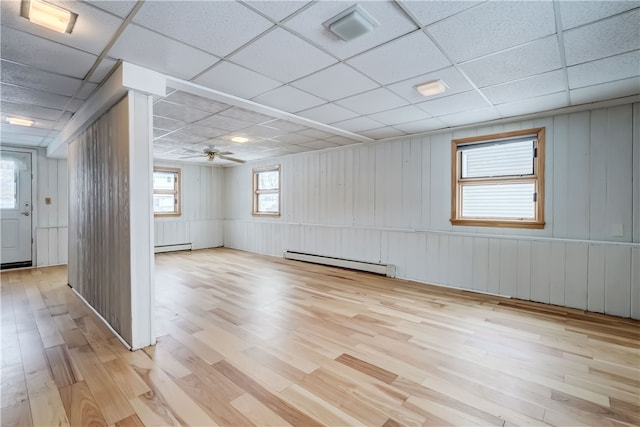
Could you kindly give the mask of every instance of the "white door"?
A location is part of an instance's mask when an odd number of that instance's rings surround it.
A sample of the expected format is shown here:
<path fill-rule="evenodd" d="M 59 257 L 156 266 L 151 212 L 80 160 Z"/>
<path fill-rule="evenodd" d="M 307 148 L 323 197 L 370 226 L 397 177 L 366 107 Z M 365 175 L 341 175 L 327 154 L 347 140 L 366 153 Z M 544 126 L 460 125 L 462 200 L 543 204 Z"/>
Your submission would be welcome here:
<path fill-rule="evenodd" d="M 2 268 L 21 267 L 32 266 L 32 165 L 31 153 L 6 150 L 0 150 L 0 184 L 1 260 Z"/>

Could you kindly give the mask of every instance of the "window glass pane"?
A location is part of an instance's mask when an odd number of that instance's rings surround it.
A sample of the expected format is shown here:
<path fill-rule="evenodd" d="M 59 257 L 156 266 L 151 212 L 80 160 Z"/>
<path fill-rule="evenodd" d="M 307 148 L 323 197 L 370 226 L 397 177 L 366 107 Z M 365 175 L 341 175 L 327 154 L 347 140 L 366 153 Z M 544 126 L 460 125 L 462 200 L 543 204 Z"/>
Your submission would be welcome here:
<path fill-rule="evenodd" d="M 153 176 L 153 182 L 154 190 L 166 190 L 175 191 L 175 179 L 176 173 L 172 172 L 158 171 L 154 171 Z"/>
<path fill-rule="evenodd" d="M 277 213 L 279 212 L 279 194 L 258 194 L 258 212 Z"/>
<path fill-rule="evenodd" d="M 13 160 L 5 160 L 1 160 L 0 175 L 0 208 L 5 209 L 15 209 L 17 206 L 17 174 L 18 174 L 16 162 Z"/>
<path fill-rule="evenodd" d="M 279 189 L 279 171 L 275 170 L 271 171 L 258 172 L 258 189 L 261 190 Z"/>
<path fill-rule="evenodd" d="M 154 208 L 154 213 L 171 213 L 175 212 L 175 200 L 174 195 L 170 194 L 153 194 Z"/>
<path fill-rule="evenodd" d="M 493 177 L 502 176 L 525 175 L 533 175 L 534 155 L 534 143 L 532 139 L 527 141 L 507 142 L 509 143 L 482 144 L 475 146 L 464 146 L 461 148 L 462 152 L 462 178 Z"/>
<path fill-rule="evenodd" d="M 466 185 L 462 187 L 462 218 L 489 218 L 512 219 L 534 219 L 535 215 L 535 203 L 533 198 L 535 186 L 533 182 L 525 183 L 494 184 L 476 185 Z"/>

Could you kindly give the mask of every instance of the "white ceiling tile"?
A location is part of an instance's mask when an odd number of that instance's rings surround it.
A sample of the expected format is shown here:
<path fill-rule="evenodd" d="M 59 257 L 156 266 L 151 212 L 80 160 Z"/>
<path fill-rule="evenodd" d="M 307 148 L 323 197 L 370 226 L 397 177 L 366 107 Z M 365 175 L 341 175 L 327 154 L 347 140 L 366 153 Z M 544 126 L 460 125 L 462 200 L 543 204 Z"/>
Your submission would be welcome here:
<path fill-rule="evenodd" d="M 440 129 L 447 127 L 446 125 L 436 118 L 430 118 L 428 119 L 420 120 L 413 122 L 406 123 L 395 125 L 394 127 L 406 133 L 411 134 L 425 132 L 433 130 Z"/>
<path fill-rule="evenodd" d="M 560 55 L 556 36 L 552 36 L 496 54 L 470 61 L 461 65 L 463 70 L 479 88 L 502 83 L 554 70 L 561 68 Z"/>
<path fill-rule="evenodd" d="M 1 82 L 44 91 L 66 96 L 73 96 L 78 90 L 82 84 L 82 80 L 50 73 L 31 67 L 25 66 L 7 61 L 0 61 Z"/>
<path fill-rule="evenodd" d="M 432 34 L 449 55 L 459 62 L 478 57 L 505 49 L 555 33 L 555 16 L 552 2 L 503 2 L 489 1 L 434 24 L 428 27 L 428 31 Z"/>
<path fill-rule="evenodd" d="M 274 142 L 273 146 L 281 146 L 291 144 L 300 144 L 311 141 L 315 139 L 309 136 L 306 136 L 301 134 L 291 133 L 292 134 L 281 135 L 275 138 L 275 142 Z"/>
<path fill-rule="evenodd" d="M 2 100 L 9 102 L 22 103 L 55 109 L 64 110 L 71 98 L 66 96 L 59 95 L 48 92 L 4 84 L 1 84 L 0 95 Z"/>
<path fill-rule="evenodd" d="M 260 1 L 246 1 L 247 4 L 257 9 L 264 14 L 275 21 L 281 21 L 309 3 L 308 2 L 299 0 L 297 1 L 285 1 L 273 0 L 267 1 L 264 0 Z"/>
<path fill-rule="evenodd" d="M 292 113 L 314 107 L 325 103 L 326 101 L 288 85 L 284 85 L 279 87 L 254 98 L 252 100 L 259 103 Z"/>
<path fill-rule="evenodd" d="M 262 124 L 266 126 L 288 132 L 298 132 L 303 130 L 308 129 L 307 127 L 287 120 L 280 119 L 276 119 Z"/>
<path fill-rule="evenodd" d="M 179 129 L 187 125 L 187 123 L 183 121 L 177 120 L 159 116 L 153 116 L 153 124 L 154 128 L 161 129 L 165 131 L 171 131 Z"/>
<path fill-rule="evenodd" d="M 395 137 L 405 135 L 405 132 L 399 130 L 392 127 L 381 127 L 383 128 L 374 129 L 361 132 L 362 135 L 366 136 L 375 140 Z"/>
<path fill-rule="evenodd" d="M 311 129 L 311 128 L 306 130 L 298 132 L 299 134 L 310 137 L 316 139 L 327 139 L 335 135 L 316 129 Z"/>
<path fill-rule="evenodd" d="M 465 92 L 472 89 L 472 87 L 467 80 L 463 77 L 461 73 L 453 67 L 448 67 L 432 73 L 425 74 L 400 82 L 387 86 L 387 88 L 405 99 L 414 103 L 424 101 L 425 97 L 418 93 L 415 87 L 420 84 L 436 80 L 443 80 L 448 87 L 445 93 L 432 97 L 431 100 L 440 97 L 449 96 L 456 93 Z"/>
<path fill-rule="evenodd" d="M 632 52 L 627 53 L 570 67 L 568 69 L 569 86 L 573 89 L 581 87 L 604 83 L 633 77 L 637 78 L 640 74 L 640 49 Z"/>
<path fill-rule="evenodd" d="M 79 1 L 55 1 L 58 6 L 79 14 L 71 34 L 56 32 L 34 24 L 20 16 L 21 1 L 0 1 L 0 7 L 1 22 L 3 27 L 11 27 L 61 44 L 79 49 L 97 55 L 101 53 L 113 37 L 123 20 L 104 11 Z"/>
<path fill-rule="evenodd" d="M 383 124 L 390 125 L 395 125 L 403 123 L 426 119 L 430 117 L 426 112 L 413 106 L 407 106 L 372 114 L 369 117 Z"/>
<path fill-rule="evenodd" d="M 218 61 L 217 57 L 151 31 L 135 25 L 128 25 L 122 34 L 109 52 L 109 56 L 151 69 L 161 73 L 189 80 Z M 153 45 L 153 49 L 148 48 Z"/>
<path fill-rule="evenodd" d="M 387 89 L 385 88 L 379 88 L 371 91 L 352 96 L 336 102 L 338 104 L 344 107 L 364 115 L 375 113 L 381 111 L 387 110 L 406 105 L 407 101 L 396 95 Z"/>
<path fill-rule="evenodd" d="M 116 1 L 98 0 L 88 0 L 89 3 L 93 5 L 123 18 L 125 18 L 131 12 L 137 1 L 131 0 L 120 0 Z"/>
<path fill-rule="evenodd" d="M 501 114 L 491 107 L 486 107 L 480 109 L 460 112 L 439 117 L 439 120 L 449 127 L 465 125 L 466 124 L 472 124 L 484 122 L 501 118 Z"/>
<path fill-rule="evenodd" d="M 101 83 L 111 72 L 118 64 L 114 59 L 104 57 L 100 62 L 98 66 L 88 80 L 94 83 Z"/>
<path fill-rule="evenodd" d="M 493 104 L 500 104 L 517 100 L 535 97 L 558 92 L 566 90 L 563 72 L 560 70 L 556 70 L 550 72 L 498 85 L 487 87 L 481 90 Z"/>
<path fill-rule="evenodd" d="M 165 137 L 159 138 L 159 140 L 173 140 L 179 142 L 179 143 L 190 144 L 206 141 L 209 138 L 199 135 L 194 135 L 183 130 L 178 130 L 169 134 Z"/>
<path fill-rule="evenodd" d="M 17 116 L 24 116 L 24 118 L 30 118 L 35 119 L 39 118 L 53 121 L 58 120 L 63 111 L 59 110 L 47 108 L 32 105 L 24 104 L 2 101 L 0 104 L 0 110 L 2 113 Z"/>
<path fill-rule="evenodd" d="M 422 26 L 429 25 L 481 3 L 481 1 L 450 1 L 434 0 L 426 1 L 423 0 L 419 1 L 404 1 L 403 3 L 415 16 L 420 22 Z"/>
<path fill-rule="evenodd" d="M 371 129 L 380 128 L 383 124 L 367 117 L 357 117 L 352 119 L 351 119 L 334 123 L 331 125 L 337 128 L 352 132 L 358 132 Z"/>
<path fill-rule="evenodd" d="M 325 99 L 331 101 L 338 99 L 343 98 L 378 87 L 379 85 L 359 72 L 348 66 L 343 63 L 339 63 L 292 83 L 292 85 Z"/>
<path fill-rule="evenodd" d="M 286 22 L 285 25 L 339 58 L 344 59 L 396 38 L 417 29 L 416 25 L 406 16 L 394 2 L 386 1 L 373 1 L 361 2 L 360 6 L 381 24 L 370 32 L 348 42 L 344 41 L 326 29 L 322 24 L 326 21 L 353 5 L 353 2 L 339 1 L 322 1 L 315 4 Z"/>
<path fill-rule="evenodd" d="M 52 72 L 83 79 L 97 58 L 96 56 L 73 48 L 67 47 L 43 38 L 2 26 L 0 30 L 1 45 L 0 50 L 3 58 Z M 0 2 L 2 4 L 9 2 Z"/>
<path fill-rule="evenodd" d="M 330 123 L 357 117 L 359 114 L 334 104 L 327 104 L 299 112 L 298 115 L 323 123 Z"/>
<path fill-rule="evenodd" d="M 618 54 L 637 49 L 640 43 L 640 8 L 635 10 L 595 23 L 564 32 L 564 36 L 567 65 L 573 65 Z"/>
<path fill-rule="evenodd" d="M 361 143 L 361 141 L 355 140 L 348 138 L 340 136 L 336 136 L 326 139 L 327 141 L 335 143 L 342 146 L 356 144 Z"/>
<path fill-rule="evenodd" d="M 281 135 L 286 132 L 279 129 L 261 125 L 256 125 L 241 130 L 244 134 L 248 135 L 253 139 L 266 138 L 275 137 Z"/>
<path fill-rule="evenodd" d="M 627 79 L 590 86 L 571 90 L 570 95 L 572 105 L 576 105 L 610 99 L 640 94 L 640 79 L 636 77 Z"/>
<path fill-rule="evenodd" d="M 388 43 L 346 61 L 351 65 L 376 81 L 382 84 L 388 84 L 427 73 L 450 65 L 449 61 L 421 30 L 414 33 Z"/>
<path fill-rule="evenodd" d="M 144 4 L 135 17 L 134 22 L 180 41 L 222 57 L 230 53 L 272 26 L 270 22 L 237 2 L 225 1 L 151 1 Z"/>
<path fill-rule="evenodd" d="M 640 7 L 640 1 L 633 1 L 628 0 L 624 1 L 559 1 L 562 26 L 565 30 L 595 21 L 635 8 Z"/>
<path fill-rule="evenodd" d="M 212 113 L 216 113 L 227 109 L 231 107 L 230 105 L 206 98 L 181 91 L 175 91 L 165 98 L 166 101 L 183 105 L 200 110 Z"/>
<path fill-rule="evenodd" d="M 328 148 L 332 148 L 338 146 L 338 144 L 324 140 L 316 140 L 309 142 L 301 144 L 300 143 L 301 146 L 310 148 L 315 150 L 319 150 Z"/>
<path fill-rule="evenodd" d="M 191 124 L 179 130 L 184 134 L 210 139 L 229 133 L 227 132 L 229 131 L 206 126 L 202 126 L 194 124 Z"/>
<path fill-rule="evenodd" d="M 558 92 L 560 93 L 546 95 L 539 97 L 516 101 L 499 105 L 495 108 L 505 117 L 509 117 L 545 111 L 552 110 L 568 106 L 567 96 L 565 92 Z"/>
<path fill-rule="evenodd" d="M 467 110 L 473 110 L 488 106 L 487 102 L 475 91 L 467 92 L 427 101 L 415 105 L 433 116 L 437 117 L 449 114 L 461 112 Z"/>
<path fill-rule="evenodd" d="M 303 40 L 280 28 L 277 28 L 230 57 L 232 61 L 270 77 L 286 83 L 300 78 L 336 62 L 332 57 Z"/>
<path fill-rule="evenodd" d="M 210 115 L 212 113 L 165 101 L 159 101 L 153 105 L 153 114 L 164 117 L 191 123 L 200 120 Z"/>
<path fill-rule="evenodd" d="M 282 85 L 277 81 L 229 62 L 223 61 L 194 80 L 196 82 L 210 88 L 247 99 L 249 99 Z"/>
<path fill-rule="evenodd" d="M 252 111 L 247 110 L 239 107 L 232 107 L 220 113 L 221 115 L 248 122 L 255 124 L 263 123 L 269 121 L 273 120 L 273 117 L 268 116 L 263 114 Z"/>
<path fill-rule="evenodd" d="M 4 130 L 0 134 L 1 139 L 2 137 L 3 144 L 12 144 L 28 146 L 39 146 L 44 137 L 39 136 L 35 136 L 15 134 L 6 133 Z"/>
<path fill-rule="evenodd" d="M 236 131 L 240 129 L 246 128 L 252 125 L 253 123 L 249 121 L 245 121 L 236 119 L 231 117 L 224 116 L 217 114 L 210 117 L 201 120 L 195 123 L 204 126 L 209 126 L 217 128 L 224 129 L 228 131 Z"/>
<path fill-rule="evenodd" d="M 32 127 L 28 127 L 13 125 L 6 123 L 2 123 L 2 133 L 6 132 L 7 134 L 24 135 L 36 136 L 41 138 L 47 136 L 51 129 L 47 129 Z"/>

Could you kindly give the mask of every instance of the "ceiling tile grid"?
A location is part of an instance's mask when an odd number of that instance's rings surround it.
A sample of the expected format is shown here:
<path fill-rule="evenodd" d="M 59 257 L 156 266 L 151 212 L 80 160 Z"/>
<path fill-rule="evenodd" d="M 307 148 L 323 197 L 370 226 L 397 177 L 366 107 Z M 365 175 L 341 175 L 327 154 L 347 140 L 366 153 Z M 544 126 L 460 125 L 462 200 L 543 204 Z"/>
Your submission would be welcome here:
<path fill-rule="evenodd" d="M 18 15 L 19 2 L 2 2 L 0 66 L 3 97 L 0 104 L 3 120 L 10 115 L 35 120 L 33 131 L 2 127 L 0 141 L 37 145 L 47 144 L 110 72 L 119 59 L 299 116 L 296 123 L 178 91 L 154 102 L 155 153 L 169 158 L 196 148 L 199 153 L 208 145 L 226 146 L 244 160 L 361 142 L 344 136 L 351 132 L 376 140 L 543 111 L 640 93 L 640 1 L 523 1 L 363 1 L 358 4 L 376 19 L 378 25 L 369 33 L 346 43 L 327 30 L 322 23 L 355 3 L 343 1 L 235 1 L 213 2 L 183 1 L 146 2 L 136 7 L 135 1 L 55 1 L 79 14 L 77 26 L 72 35 L 57 34 L 36 26 Z M 444 93 L 426 98 L 417 93 L 416 85 L 440 78 L 448 87 Z M 231 137 L 242 134 L 250 138 L 248 143 L 233 143 Z M 105 55 L 87 81 L 83 81 L 101 53 Z M 207 161 L 199 157 L 187 161 Z"/>

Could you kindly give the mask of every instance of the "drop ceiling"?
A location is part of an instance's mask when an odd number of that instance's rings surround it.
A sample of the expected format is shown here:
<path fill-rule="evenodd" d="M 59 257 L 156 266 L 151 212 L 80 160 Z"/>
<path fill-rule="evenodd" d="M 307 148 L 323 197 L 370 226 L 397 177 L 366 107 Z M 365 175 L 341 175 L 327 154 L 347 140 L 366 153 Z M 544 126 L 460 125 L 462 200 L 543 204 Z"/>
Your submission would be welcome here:
<path fill-rule="evenodd" d="M 201 162 L 206 158 L 189 157 L 211 145 L 246 161 L 453 127 L 640 94 L 640 1 L 364 1 L 359 4 L 381 24 L 371 32 L 347 43 L 331 33 L 321 24 L 355 3 L 336 1 L 51 1 L 79 15 L 72 34 L 59 34 L 35 25 L 20 16 L 20 1 L 1 1 L 1 144 L 46 147 L 121 60 L 294 115 L 294 120 L 258 113 L 250 108 L 200 97 L 170 87 L 165 98 L 154 100 L 154 154 L 155 158 Z M 413 86 L 441 78 L 449 88 L 445 93 L 424 99 Z M 31 128 L 7 124 L 7 116 L 34 120 Z M 243 144 L 230 141 L 236 135 L 250 139 Z"/>

